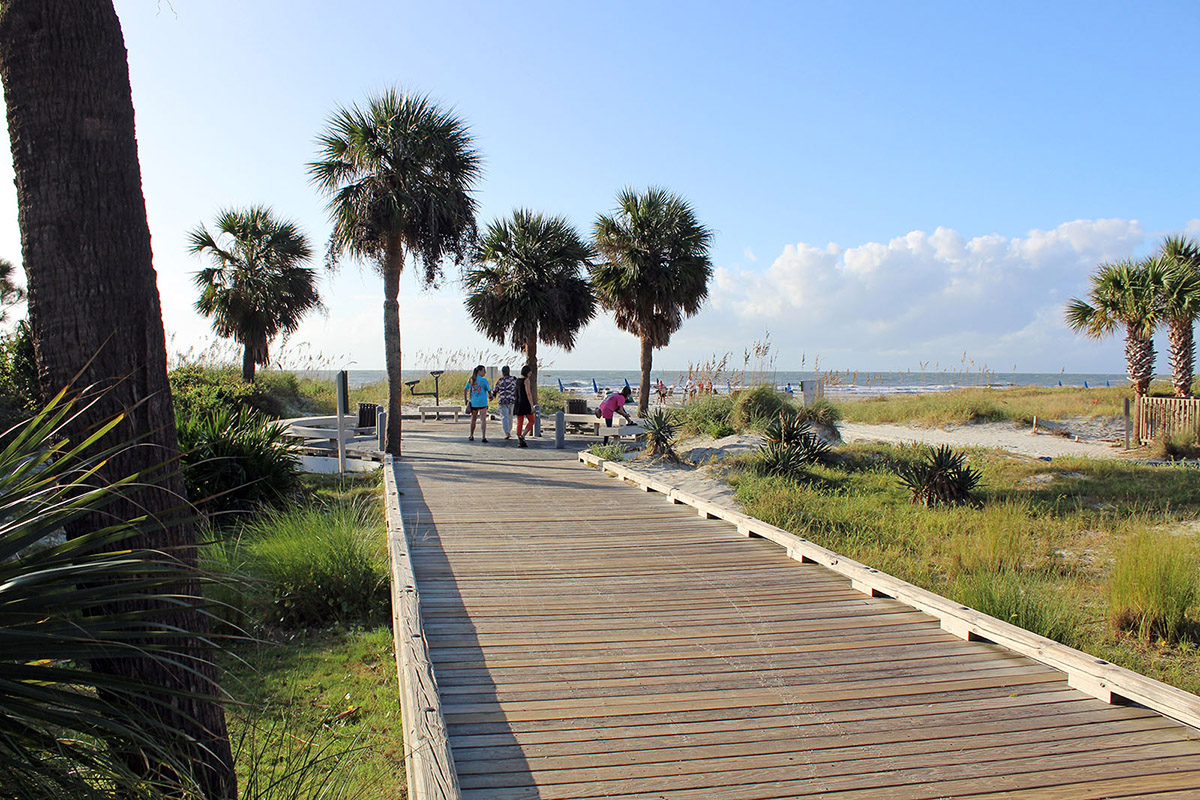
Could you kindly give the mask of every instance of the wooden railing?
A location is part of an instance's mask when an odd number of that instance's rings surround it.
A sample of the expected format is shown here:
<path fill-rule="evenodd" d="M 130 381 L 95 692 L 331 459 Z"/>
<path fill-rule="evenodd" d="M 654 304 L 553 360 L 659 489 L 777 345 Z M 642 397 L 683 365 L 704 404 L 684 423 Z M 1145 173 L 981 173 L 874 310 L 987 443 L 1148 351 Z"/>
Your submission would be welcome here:
<path fill-rule="evenodd" d="M 1162 436 L 1195 429 L 1200 425 L 1200 398 L 1148 397 L 1143 397 L 1140 401 L 1137 416 L 1137 439 L 1140 444 L 1147 444 Z"/>
<path fill-rule="evenodd" d="M 423 630 L 417 588 L 401 511 L 395 464 L 388 454 L 384 468 L 386 513 L 392 576 L 393 625 L 404 737 L 404 751 L 409 800 L 460 800 L 461 795 L 450 747 L 435 676 Z"/>

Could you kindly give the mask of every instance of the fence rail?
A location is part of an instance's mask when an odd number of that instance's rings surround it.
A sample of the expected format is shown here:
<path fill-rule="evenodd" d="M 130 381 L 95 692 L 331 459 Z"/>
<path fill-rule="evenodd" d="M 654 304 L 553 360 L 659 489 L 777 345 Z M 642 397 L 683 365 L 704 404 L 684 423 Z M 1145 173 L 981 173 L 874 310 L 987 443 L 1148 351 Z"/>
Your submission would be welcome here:
<path fill-rule="evenodd" d="M 1137 439 L 1140 444 L 1148 444 L 1160 436 L 1171 435 L 1179 431 L 1192 430 L 1200 425 L 1200 398 L 1148 397 L 1143 397 L 1140 401 L 1137 417 Z"/>

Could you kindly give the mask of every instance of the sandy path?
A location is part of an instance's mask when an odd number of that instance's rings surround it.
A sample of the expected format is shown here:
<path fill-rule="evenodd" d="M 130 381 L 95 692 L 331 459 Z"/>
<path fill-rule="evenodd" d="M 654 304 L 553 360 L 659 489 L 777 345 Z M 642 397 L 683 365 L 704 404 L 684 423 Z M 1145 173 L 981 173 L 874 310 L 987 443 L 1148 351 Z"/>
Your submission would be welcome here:
<path fill-rule="evenodd" d="M 985 447 L 1001 449 L 1013 453 L 1035 457 L 1071 457 L 1110 458 L 1119 457 L 1121 450 L 1108 443 L 1096 441 L 1077 441 L 1050 433 L 1035 434 L 1028 428 L 1011 423 L 989 423 L 943 428 L 918 428 L 892 424 L 873 424 L 839 423 L 839 429 L 845 441 L 919 442 L 935 446 L 945 444 L 957 447 Z"/>

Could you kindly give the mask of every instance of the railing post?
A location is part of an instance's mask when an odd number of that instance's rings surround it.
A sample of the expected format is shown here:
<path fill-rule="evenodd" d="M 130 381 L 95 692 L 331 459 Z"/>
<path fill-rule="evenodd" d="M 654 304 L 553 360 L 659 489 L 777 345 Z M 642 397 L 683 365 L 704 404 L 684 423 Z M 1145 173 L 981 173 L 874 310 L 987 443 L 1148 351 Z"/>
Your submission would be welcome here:
<path fill-rule="evenodd" d="M 377 406 L 377 412 L 376 416 L 377 426 L 377 436 L 378 450 L 385 453 L 386 447 L 387 417 L 387 410 L 382 406 Z"/>
<path fill-rule="evenodd" d="M 534 418 L 534 425 L 533 436 L 540 438 L 542 436 L 541 427 L 541 410 L 540 405 L 541 404 L 533 406 Z"/>
<path fill-rule="evenodd" d="M 558 411 L 555 415 L 555 449 L 565 449 L 565 415 L 563 411 Z"/>
<path fill-rule="evenodd" d="M 1124 412 L 1125 434 L 1125 449 L 1130 450 L 1131 430 L 1130 407 L 1130 398 L 1125 397 L 1123 402 Z"/>

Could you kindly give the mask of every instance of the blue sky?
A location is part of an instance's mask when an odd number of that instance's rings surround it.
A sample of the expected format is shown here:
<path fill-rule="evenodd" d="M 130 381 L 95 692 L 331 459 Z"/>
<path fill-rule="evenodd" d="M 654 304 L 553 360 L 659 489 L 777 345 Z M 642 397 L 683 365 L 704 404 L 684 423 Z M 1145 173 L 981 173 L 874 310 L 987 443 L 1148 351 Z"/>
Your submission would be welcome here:
<path fill-rule="evenodd" d="M 1099 260 L 1146 253 L 1164 232 L 1200 230 L 1200 185 L 1194 180 L 1200 107 L 1195 98 L 1200 56 L 1185 37 L 1200 19 L 1195 3 L 498 3 L 322 2 L 118 1 L 129 52 L 143 177 L 168 332 L 175 351 L 201 348 L 212 335 L 194 312 L 185 232 L 223 207 L 265 203 L 299 222 L 322 250 L 328 230 L 323 204 L 306 181 L 305 164 L 315 156 L 314 139 L 333 110 L 388 85 L 429 93 L 468 120 L 486 163 L 478 193 L 483 223 L 520 206 L 566 215 L 585 232 L 623 186 L 663 185 L 686 196 L 715 233 L 713 301 L 655 359 L 667 369 L 744 348 L 770 330 L 781 369 L 798 368 L 801 356 L 840 369 L 916 369 L 922 361 L 958 364 L 962 355 L 1000 370 L 1121 371 L 1120 342 L 1097 344 L 1075 338 L 1061 324 L 1061 304 L 1086 289 L 1086 275 Z M 286 352 L 293 361 L 319 352 L 331 366 L 379 368 L 383 363 L 379 280 L 350 264 L 322 285 L 330 313 L 308 322 Z M 470 328 L 452 274 L 441 291 L 423 293 L 411 277 L 402 284 L 401 312 L 407 364 L 438 349 L 503 352 Z M 544 354 L 559 368 L 630 368 L 637 364 L 637 343 L 602 317 L 587 330 L 574 354 L 551 349 Z M 8 162 L 0 178 L 0 256 L 20 258 Z"/>

